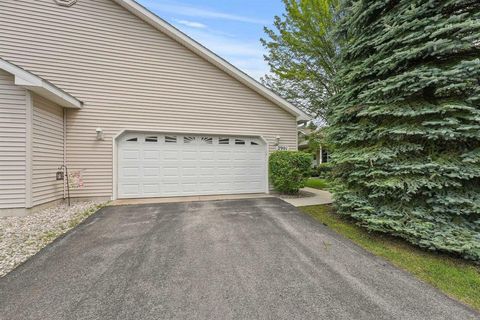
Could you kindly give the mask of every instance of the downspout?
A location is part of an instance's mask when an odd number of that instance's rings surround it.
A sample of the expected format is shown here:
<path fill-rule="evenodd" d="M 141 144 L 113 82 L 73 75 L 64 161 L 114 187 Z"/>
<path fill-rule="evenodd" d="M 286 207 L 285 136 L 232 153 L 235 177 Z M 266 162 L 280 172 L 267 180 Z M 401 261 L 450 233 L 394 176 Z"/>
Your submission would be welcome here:
<path fill-rule="evenodd" d="M 26 100 L 26 135 L 25 139 L 26 145 L 26 156 L 25 179 L 25 208 L 30 209 L 33 207 L 33 148 L 33 97 L 29 90 L 25 90 Z"/>
<path fill-rule="evenodd" d="M 66 168 L 67 158 L 67 109 L 63 107 L 63 168 Z M 65 177 L 63 181 L 63 198 L 65 199 L 66 197 L 67 187 L 66 183 L 67 179 L 67 177 Z"/>

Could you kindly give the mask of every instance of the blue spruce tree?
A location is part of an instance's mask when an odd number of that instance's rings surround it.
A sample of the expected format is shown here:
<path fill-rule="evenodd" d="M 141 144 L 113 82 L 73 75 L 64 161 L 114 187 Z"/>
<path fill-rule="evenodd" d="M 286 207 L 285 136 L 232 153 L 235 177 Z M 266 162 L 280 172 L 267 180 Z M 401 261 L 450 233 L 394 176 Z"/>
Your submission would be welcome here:
<path fill-rule="evenodd" d="M 331 110 L 328 116 L 330 141 L 334 146 L 335 177 L 337 184 L 335 191 L 336 206 L 339 213 L 351 216 L 369 229 L 393 234 L 428 249 L 455 253 L 474 260 L 480 260 L 480 0 L 372 0 L 344 2 L 345 15 L 339 30 L 342 41 L 337 85 L 340 91 L 332 101 Z"/>

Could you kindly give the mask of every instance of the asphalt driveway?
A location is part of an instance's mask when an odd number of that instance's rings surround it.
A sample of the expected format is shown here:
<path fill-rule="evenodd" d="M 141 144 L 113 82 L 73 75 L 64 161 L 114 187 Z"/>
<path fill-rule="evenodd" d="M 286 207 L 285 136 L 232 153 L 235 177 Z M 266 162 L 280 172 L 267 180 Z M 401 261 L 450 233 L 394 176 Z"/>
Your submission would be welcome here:
<path fill-rule="evenodd" d="M 480 319 L 479 315 L 405 273 L 396 269 L 335 234 L 283 201 L 275 198 L 111 207 L 104 208 L 66 236 L 49 246 L 16 270 L 0 280 L 0 319 L 231 319 Z"/>

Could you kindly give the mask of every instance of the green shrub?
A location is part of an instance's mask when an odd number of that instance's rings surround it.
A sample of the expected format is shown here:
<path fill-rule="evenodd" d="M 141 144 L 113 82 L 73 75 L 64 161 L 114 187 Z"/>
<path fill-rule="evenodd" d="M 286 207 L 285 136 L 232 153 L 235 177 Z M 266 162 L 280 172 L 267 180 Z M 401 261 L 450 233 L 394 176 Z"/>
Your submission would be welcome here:
<path fill-rule="evenodd" d="M 320 163 L 316 169 L 316 176 L 320 177 L 318 178 L 324 178 L 322 179 L 328 178 L 332 170 L 332 164 L 330 163 Z"/>
<path fill-rule="evenodd" d="M 312 156 L 307 153 L 295 151 L 276 151 L 271 154 L 269 160 L 269 169 L 271 182 L 276 190 L 283 193 L 293 194 L 298 192 L 300 188 L 304 187 L 305 183 L 311 172 L 311 168 Z"/>

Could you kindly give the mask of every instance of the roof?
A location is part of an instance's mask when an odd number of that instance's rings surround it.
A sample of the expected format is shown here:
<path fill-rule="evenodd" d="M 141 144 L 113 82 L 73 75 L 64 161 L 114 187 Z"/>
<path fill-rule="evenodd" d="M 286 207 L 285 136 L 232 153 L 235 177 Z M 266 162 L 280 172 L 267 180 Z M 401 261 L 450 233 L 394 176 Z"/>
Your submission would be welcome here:
<path fill-rule="evenodd" d="M 234 66 L 211 51 L 185 34 L 138 3 L 134 0 L 113 0 L 136 16 L 165 34 L 206 60 L 219 68 L 231 76 L 267 99 L 295 116 L 299 120 L 311 120 L 310 116 L 258 82 Z"/>
<path fill-rule="evenodd" d="M 42 96 L 64 107 L 79 109 L 83 107 L 83 102 L 49 82 L 18 66 L 4 59 L 0 58 L 0 70 L 3 70 L 13 75 L 15 79 L 14 78 L 15 85 L 21 86 Z"/>

